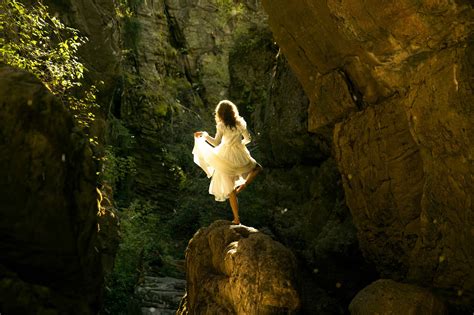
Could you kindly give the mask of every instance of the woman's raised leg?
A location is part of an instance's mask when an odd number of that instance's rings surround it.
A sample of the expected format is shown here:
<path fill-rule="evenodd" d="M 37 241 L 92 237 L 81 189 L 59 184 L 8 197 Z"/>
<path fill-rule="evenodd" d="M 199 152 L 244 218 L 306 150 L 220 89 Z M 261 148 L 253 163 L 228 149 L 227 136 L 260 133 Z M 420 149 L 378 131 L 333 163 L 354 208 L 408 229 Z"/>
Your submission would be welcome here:
<path fill-rule="evenodd" d="M 237 194 L 239 193 L 247 187 L 263 169 L 263 167 L 259 164 L 257 164 L 253 170 L 249 173 L 244 184 L 239 186 L 235 191 Z"/>

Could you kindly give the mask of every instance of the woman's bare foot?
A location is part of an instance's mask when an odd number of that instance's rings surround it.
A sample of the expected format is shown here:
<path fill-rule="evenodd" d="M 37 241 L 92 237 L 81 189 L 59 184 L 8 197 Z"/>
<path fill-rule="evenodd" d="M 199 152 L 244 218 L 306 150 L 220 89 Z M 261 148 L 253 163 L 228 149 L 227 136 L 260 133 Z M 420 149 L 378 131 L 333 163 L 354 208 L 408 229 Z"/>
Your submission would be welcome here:
<path fill-rule="evenodd" d="M 238 218 L 233 218 L 235 219 L 231 222 L 236 225 L 240 225 L 241 223 L 240 224 L 240 219 Z"/>

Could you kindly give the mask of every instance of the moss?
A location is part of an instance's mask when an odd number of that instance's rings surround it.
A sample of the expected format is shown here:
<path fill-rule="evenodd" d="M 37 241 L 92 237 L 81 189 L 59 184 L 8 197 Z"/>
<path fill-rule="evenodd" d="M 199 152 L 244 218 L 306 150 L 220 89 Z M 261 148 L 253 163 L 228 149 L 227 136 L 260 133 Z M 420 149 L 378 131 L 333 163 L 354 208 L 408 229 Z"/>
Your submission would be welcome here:
<path fill-rule="evenodd" d="M 135 52 L 138 48 L 138 44 L 140 39 L 141 25 L 137 17 L 133 16 L 129 16 L 131 17 L 126 17 L 124 21 L 124 33 L 125 33 L 123 37 L 124 45 L 126 48 L 133 49 Z"/>

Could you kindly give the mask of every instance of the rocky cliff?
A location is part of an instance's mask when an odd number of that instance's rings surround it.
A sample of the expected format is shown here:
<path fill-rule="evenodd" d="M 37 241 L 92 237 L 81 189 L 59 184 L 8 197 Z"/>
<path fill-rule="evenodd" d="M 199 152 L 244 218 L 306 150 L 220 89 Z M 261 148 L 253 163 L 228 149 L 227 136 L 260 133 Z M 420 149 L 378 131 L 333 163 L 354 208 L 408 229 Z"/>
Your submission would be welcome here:
<path fill-rule="evenodd" d="M 101 307 L 103 277 L 106 270 L 111 268 L 116 244 L 112 241 L 116 228 L 112 211 L 96 190 L 97 181 L 96 166 L 87 140 L 74 126 L 72 118 L 61 103 L 35 78 L 30 74 L 1 65 L 0 70 L 0 176 L 0 246 L 2 253 L 0 257 L 0 312 L 6 314 L 96 314 Z"/>
<path fill-rule="evenodd" d="M 261 23 L 263 11 L 249 0 L 247 4 L 235 5 L 227 1 L 167 1 L 138 1 L 132 9 L 134 15 L 123 21 L 122 34 L 125 54 L 123 63 L 124 75 L 121 102 L 114 105 L 112 111 L 115 117 L 120 119 L 134 137 L 133 144 L 126 150 L 133 152 L 137 173 L 129 187 L 132 192 L 131 197 L 148 198 L 165 211 L 177 206 L 175 196 L 179 185 L 181 168 L 188 162 L 182 155 L 182 150 L 191 146 L 193 131 L 200 129 L 212 130 L 214 126 L 212 122 L 212 111 L 219 100 L 227 97 L 230 84 L 230 77 L 228 67 L 230 50 L 238 33 L 243 33 L 254 24 Z M 173 152 L 178 146 L 182 146 L 177 152 Z"/>
<path fill-rule="evenodd" d="M 357 228 L 361 248 L 367 260 L 374 262 L 382 276 L 413 282 L 432 288 L 451 303 L 465 305 L 474 304 L 474 279 L 471 265 L 474 260 L 474 248 L 472 243 L 473 205 L 470 199 L 474 189 L 472 152 L 474 146 L 472 77 L 473 63 L 472 21 L 474 12 L 471 4 L 465 1 L 445 1 L 441 2 L 405 0 L 391 3 L 372 1 L 340 1 L 288 3 L 284 1 L 263 1 L 274 36 L 302 85 L 310 101 L 308 108 L 308 130 L 316 134 L 333 127 L 333 152 L 342 177 L 346 200 Z"/>

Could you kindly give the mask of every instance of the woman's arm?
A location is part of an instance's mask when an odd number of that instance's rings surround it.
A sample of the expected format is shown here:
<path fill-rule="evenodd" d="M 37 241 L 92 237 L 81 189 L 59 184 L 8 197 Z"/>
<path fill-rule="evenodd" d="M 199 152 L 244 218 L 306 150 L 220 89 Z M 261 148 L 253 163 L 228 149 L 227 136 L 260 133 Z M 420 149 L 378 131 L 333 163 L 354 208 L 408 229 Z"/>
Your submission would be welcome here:
<path fill-rule="evenodd" d="M 251 137 L 247 129 L 244 129 L 242 132 L 243 137 L 242 144 L 246 145 L 247 144 L 251 142 Z"/>
<path fill-rule="evenodd" d="M 220 144 L 222 137 L 222 131 L 220 128 L 216 127 L 216 133 L 215 138 L 211 137 L 208 133 L 204 133 L 203 135 L 208 142 L 214 146 L 216 146 Z"/>

